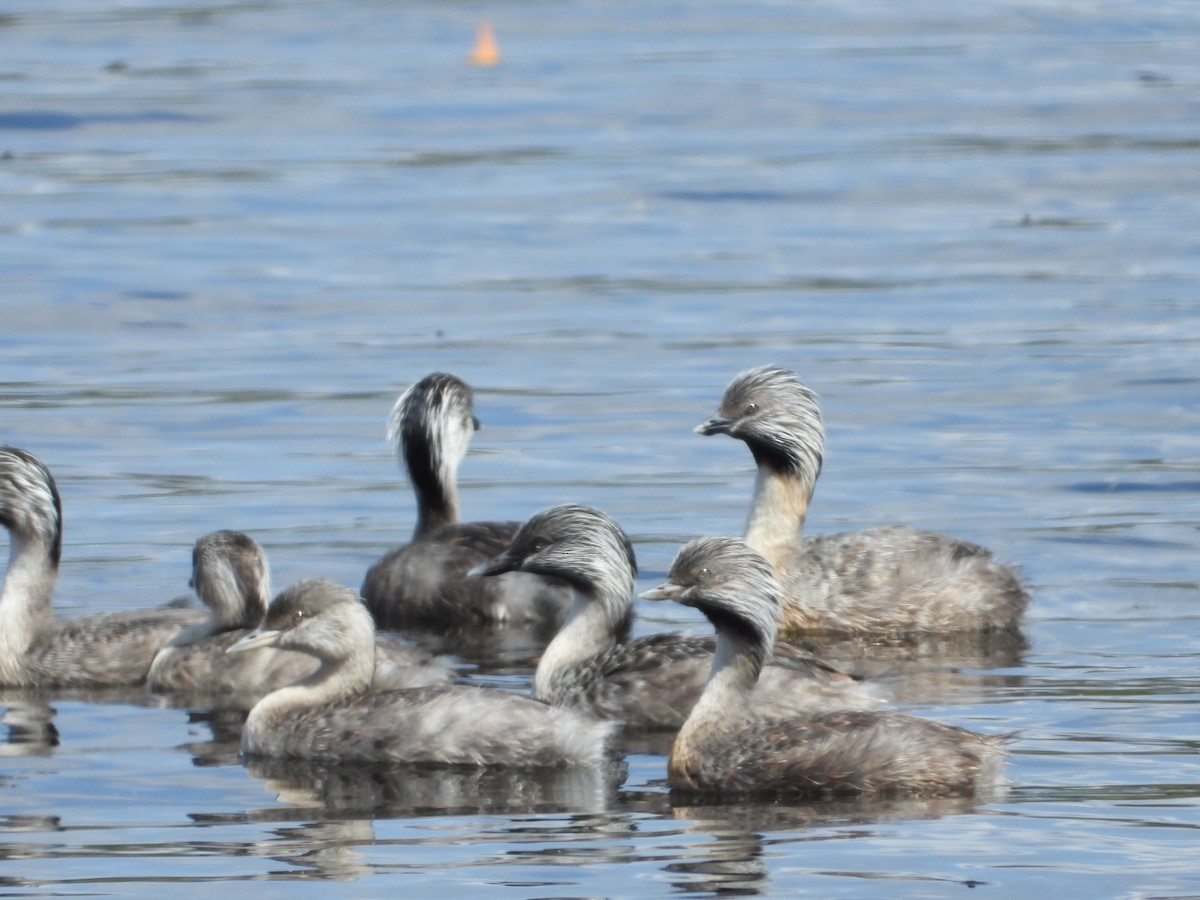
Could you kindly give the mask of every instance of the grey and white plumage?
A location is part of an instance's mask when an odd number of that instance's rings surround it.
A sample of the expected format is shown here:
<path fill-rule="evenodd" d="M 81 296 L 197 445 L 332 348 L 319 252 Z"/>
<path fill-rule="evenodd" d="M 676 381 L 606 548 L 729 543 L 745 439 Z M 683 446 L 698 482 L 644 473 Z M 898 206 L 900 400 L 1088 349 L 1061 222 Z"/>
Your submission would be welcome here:
<path fill-rule="evenodd" d="M 996 561 L 987 548 L 942 534 L 894 525 L 847 533 L 806 536 L 801 533 L 823 458 L 825 437 L 816 393 L 799 382 L 792 371 L 766 365 L 739 374 L 727 387 L 717 413 L 694 430 L 703 435 L 726 434 L 747 443 L 757 466 L 755 492 L 744 535 L 748 544 L 768 559 L 784 587 L 781 626 L 786 634 L 814 631 L 861 633 L 945 632 L 1015 628 L 1029 600 L 1014 567 Z"/>
<path fill-rule="evenodd" d="M 535 671 L 534 697 L 556 705 L 585 709 L 601 717 L 619 720 L 634 729 L 675 729 L 683 723 L 706 683 L 715 643 L 711 636 L 660 634 L 624 640 L 632 615 L 636 561 L 631 543 L 618 524 L 606 514 L 591 507 L 569 504 L 540 511 L 521 527 L 508 550 L 477 570 L 481 576 L 516 571 L 531 572 L 569 584 L 575 600 L 563 626 L 547 647 Z M 800 651 L 781 645 L 757 690 L 759 703 L 792 712 L 823 706 L 871 706 L 879 699 L 850 677 Z"/>
<path fill-rule="evenodd" d="M 267 694 L 315 671 L 318 664 L 312 656 L 296 651 L 268 648 L 234 656 L 226 655 L 226 649 L 262 622 L 271 596 L 269 563 L 261 546 L 249 536 L 239 531 L 223 530 L 202 536 L 193 547 L 191 585 L 209 611 L 209 619 L 182 631 L 156 654 L 146 684 L 152 691 L 201 697 L 224 708 L 248 708 Z M 376 634 L 375 687 L 416 687 L 444 683 L 451 678 L 451 669 L 440 660 L 436 662 L 428 652 L 407 645 L 387 635 Z"/>
<path fill-rule="evenodd" d="M 268 646 L 301 651 L 315 657 L 321 662 L 315 673 L 264 697 L 250 712 L 242 737 L 242 751 L 249 756 L 286 757 L 336 761 L 391 762 L 530 768 L 598 764 L 605 760 L 612 724 L 500 690 L 457 685 L 386 691 L 372 690 L 374 621 L 352 590 L 322 579 L 309 579 L 285 589 L 272 601 L 262 625 L 230 648 L 231 654 Z"/>
<path fill-rule="evenodd" d="M 814 712 L 786 717 L 756 702 L 755 688 L 776 634 L 780 588 L 769 563 L 739 538 L 699 538 L 682 547 L 664 584 L 642 594 L 645 599 L 675 601 L 700 610 L 714 625 L 718 645 L 705 691 L 675 738 L 668 764 L 669 783 L 677 790 L 710 794 L 765 794 L 829 795 L 846 794 L 944 796 L 968 795 L 1000 785 L 1005 736 L 985 736 L 963 728 L 890 711 L 856 709 Z"/>
<path fill-rule="evenodd" d="M 19 448 L 0 446 L 0 521 L 10 533 L 10 556 L 0 597 L 0 685 L 91 688 L 142 685 L 155 652 L 181 629 L 198 621 L 203 615 L 195 610 L 162 607 L 136 611 L 104 613 L 63 621 L 54 617 L 52 603 L 62 551 L 62 513 L 60 495 L 51 473 L 35 456 Z"/>
<path fill-rule="evenodd" d="M 559 623 L 570 601 L 567 591 L 532 575 L 517 575 L 486 581 L 465 578 L 470 569 L 504 549 L 520 524 L 514 521 L 460 522 L 456 473 L 479 422 L 473 412 L 473 393 L 467 384 L 452 374 L 432 373 L 409 387 L 396 401 L 389 420 L 388 438 L 413 484 L 417 505 L 417 523 L 410 543 L 386 554 L 369 568 L 360 591 L 380 627 L 448 628 L 485 623 Z"/>

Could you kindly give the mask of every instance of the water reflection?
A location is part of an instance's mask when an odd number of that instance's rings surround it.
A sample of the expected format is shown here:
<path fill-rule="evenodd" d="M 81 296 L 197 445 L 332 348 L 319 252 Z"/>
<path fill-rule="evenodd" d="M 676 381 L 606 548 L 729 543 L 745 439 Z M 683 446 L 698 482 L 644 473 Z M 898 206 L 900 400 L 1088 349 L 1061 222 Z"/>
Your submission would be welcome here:
<path fill-rule="evenodd" d="M 8 730 L 5 743 L 0 744 L 0 756 L 49 756 L 59 744 L 58 731 L 53 721 L 57 711 L 46 702 L 34 700 L 29 702 L 16 702 L 6 708 L 0 717 L 0 721 Z"/>
<path fill-rule="evenodd" d="M 277 838 L 260 842 L 259 847 L 269 858 L 297 867 L 301 872 L 289 873 L 292 877 L 317 877 L 328 880 L 349 881 L 370 874 L 373 870 L 360 848 L 371 845 L 375 838 L 375 831 L 371 817 L 308 822 L 275 830 Z"/>
<path fill-rule="evenodd" d="M 179 747 L 192 755 L 194 765 L 198 767 L 210 767 L 240 764 L 240 751 L 241 733 L 249 712 L 237 709 L 197 709 L 188 711 L 188 724 L 205 727 L 210 733 L 210 739 L 189 741 Z"/>
<path fill-rule="evenodd" d="M 74 687 L 52 688 L 0 688 L 0 723 L 8 727 L 4 742 L 0 746 L 0 756 L 47 756 L 52 754 L 60 744 L 60 733 L 54 721 L 57 711 L 51 702 L 74 701 L 102 704 L 126 704 L 143 707 L 156 707 L 162 704 L 138 687 L 123 686 L 110 688 L 88 688 Z"/>
<path fill-rule="evenodd" d="M 821 635 L 795 641 L 800 646 L 838 666 L 850 674 L 877 683 L 888 700 L 898 704 L 929 704 L 951 702 L 970 702 L 986 698 L 995 687 L 1013 688 L 1022 685 L 1022 676 L 1009 672 L 989 674 L 989 670 L 1016 669 L 1023 664 L 1029 641 L 1018 628 L 992 631 L 945 634 L 913 634 L 890 637 L 881 636 Z"/>
<path fill-rule="evenodd" d="M 523 771 L 492 768 L 461 768 L 406 766 L 325 765 L 289 760 L 250 760 L 245 763 L 250 774 L 264 781 L 266 789 L 274 793 L 279 801 L 300 809 L 317 809 L 332 815 L 414 816 L 450 814 L 576 812 L 605 810 L 612 804 L 626 771 L 622 763 L 600 769 L 580 768 Z"/>
<path fill-rule="evenodd" d="M 685 859 L 665 865 L 666 872 L 682 876 L 671 883 L 679 890 L 691 893 L 742 896 L 762 894 L 772 891 L 768 858 L 772 855 L 771 846 L 780 842 L 782 834 L 789 840 L 863 839 L 877 836 L 873 829 L 854 827 L 914 820 L 927 820 L 976 812 L 981 801 L 974 798 L 898 799 L 859 798 L 855 799 L 772 804 L 674 805 L 670 814 L 690 823 L 683 833 L 712 836 L 713 842 L 688 846 Z M 792 832 L 810 832 L 795 836 Z"/>

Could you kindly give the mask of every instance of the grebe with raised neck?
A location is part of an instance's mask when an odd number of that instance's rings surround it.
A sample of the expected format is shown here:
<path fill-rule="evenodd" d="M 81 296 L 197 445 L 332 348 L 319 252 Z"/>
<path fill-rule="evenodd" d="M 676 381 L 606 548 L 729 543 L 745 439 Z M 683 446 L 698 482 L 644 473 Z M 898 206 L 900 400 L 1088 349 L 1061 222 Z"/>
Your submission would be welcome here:
<path fill-rule="evenodd" d="M 0 521 L 10 533 L 10 556 L 0 595 L 0 685 L 10 686 L 95 688 L 142 685 L 158 649 L 182 629 L 203 619 L 201 611 L 168 607 L 96 614 L 68 620 L 57 619 L 51 609 L 62 550 L 62 507 L 57 485 L 49 470 L 31 453 L 14 447 L 0 447 Z"/>
<path fill-rule="evenodd" d="M 683 547 L 672 564 L 667 582 L 640 595 L 648 600 L 671 600 L 700 610 L 716 628 L 717 648 L 704 692 L 675 738 L 668 762 L 668 779 L 673 789 L 704 794 L 889 795 L 949 796 L 968 795 L 1002 786 L 1003 745 L 1012 735 L 985 736 L 963 728 L 895 712 L 863 709 L 814 712 L 784 717 L 756 702 L 756 686 L 776 636 L 780 587 L 768 562 L 739 538 L 698 538 Z"/>
<path fill-rule="evenodd" d="M 521 570 L 561 581 L 572 589 L 575 598 L 565 623 L 544 651 L 535 672 L 534 697 L 555 705 L 585 709 L 601 717 L 616 719 L 633 729 L 675 729 L 683 723 L 706 683 L 715 645 L 713 637 L 665 633 L 625 640 L 633 614 L 634 584 L 638 570 L 632 544 L 618 524 L 608 515 L 591 507 L 569 504 L 542 510 L 522 526 L 507 551 L 475 570 L 482 576 Z M 759 703 L 792 712 L 812 708 L 875 706 L 880 698 L 870 688 L 797 648 L 779 645 L 757 689 Z"/>
<path fill-rule="evenodd" d="M 844 633 L 936 633 L 1016 629 L 1029 598 L 1013 566 L 999 562 L 982 546 L 938 533 L 894 525 L 847 533 L 804 535 L 802 531 L 824 455 L 825 437 L 817 395 L 785 368 L 763 366 L 742 372 L 728 385 L 716 414 L 694 429 L 702 435 L 725 434 L 745 442 L 758 467 L 754 495 L 744 534 L 746 542 L 772 564 L 783 588 L 781 628 L 785 634 L 826 631 Z"/>
<path fill-rule="evenodd" d="M 362 596 L 380 627 L 454 628 L 462 625 L 547 623 L 558 625 L 571 601 L 567 590 L 532 575 L 521 574 L 485 581 L 465 577 L 470 569 L 504 549 L 520 524 L 514 521 L 460 522 L 456 471 L 480 422 L 474 415 L 472 390 L 462 379 L 447 373 L 431 373 L 408 388 L 398 398 L 389 417 L 388 437 L 412 484 L 417 502 L 417 521 L 411 542 L 386 554 L 369 568 L 361 588 Z"/>

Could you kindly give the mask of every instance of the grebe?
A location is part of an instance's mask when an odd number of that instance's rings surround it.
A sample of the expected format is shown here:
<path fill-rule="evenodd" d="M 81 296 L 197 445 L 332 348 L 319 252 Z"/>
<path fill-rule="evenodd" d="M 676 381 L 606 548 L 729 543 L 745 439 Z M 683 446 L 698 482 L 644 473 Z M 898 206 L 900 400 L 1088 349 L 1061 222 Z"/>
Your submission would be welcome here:
<path fill-rule="evenodd" d="M 265 553 L 257 542 L 244 533 L 225 529 L 202 536 L 193 547 L 191 585 L 210 612 L 208 620 L 183 630 L 156 654 L 146 684 L 152 690 L 221 699 L 222 707 L 248 708 L 270 692 L 313 673 L 319 664 L 311 655 L 291 650 L 271 649 L 227 657 L 226 649 L 262 622 L 270 597 L 270 571 Z M 430 654 L 382 634 L 376 634 L 376 670 L 373 684 L 376 689 L 426 686 L 449 681 L 452 672 L 442 659 L 435 662 Z"/>
<path fill-rule="evenodd" d="M 367 572 L 360 592 L 380 627 L 414 626 L 444 628 L 483 623 L 559 623 L 571 600 L 567 591 L 533 576 L 520 574 L 486 581 L 464 577 L 472 567 L 505 549 L 520 523 L 516 522 L 459 522 L 457 471 L 474 431 L 480 427 L 474 413 L 471 387 L 454 375 L 433 372 L 401 393 L 390 415 L 388 437 L 407 472 L 416 494 L 418 517 L 412 541 L 380 558 Z"/>
<path fill-rule="evenodd" d="M 705 691 L 676 737 L 668 762 L 669 784 L 683 791 L 720 794 L 780 793 L 810 795 L 851 794 L 945 796 L 965 795 L 1000 784 L 1004 743 L 1011 735 L 985 736 L 966 729 L 898 713 L 875 710 L 844 710 L 783 717 L 757 703 L 756 685 L 776 635 L 780 588 L 767 561 L 738 538 L 699 538 L 682 547 L 671 567 L 667 583 L 640 595 L 647 600 L 671 600 L 699 609 L 716 628 L 717 648 Z"/>
<path fill-rule="evenodd" d="M 810 631 L 861 633 L 945 632 L 1016 628 L 1029 599 L 1013 567 L 994 560 L 989 549 L 951 537 L 901 526 L 888 526 L 850 533 L 805 536 L 801 533 L 824 454 L 824 432 L 816 394 L 798 381 L 792 371 L 766 365 L 740 373 L 727 387 L 717 413 L 694 430 L 703 435 L 726 434 L 748 444 L 757 466 L 755 494 L 746 526 L 745 541 L 770 561 L 783 587 L 781 630 L 787 634 Z"/>
<path fill-rule="evenodd" d="M 243 731 L 242 748 L 245 755 L 346 761 L 426 763 L 524 768 L 598 764 L 605 760 L 612 724 L 500 690 L 456 685 L 376 692 L 372 688 L 374 622 L 353 591 L 323 579 L 309 579 L 285 589 L 272 601 L 262 625 L 229 648 L 230 654 L 267 646 L 297 650 L 315 656 L 321 664 L 315 673 L 266 696 L 252 708 Z"/>
<path fill-rule="evenodd" d="M 554 705 L 585 709 L 603 718 L 617 719 L 633 729 L 674 729 L 682 725 L 707 680 L 715 644 L 713 637 L 659 634 L 623 641 L 631 617 L 637 567 L 632 545 L 618 524 L 604 512 L 586 506 L 562 505 L 539 512 L 521 527 L 508 550 L 476 570 L 480 576 L 522 570 L 564 582 L 574 591 L 574 602 L 563 626 L 544 651 L 535 673 L 534 697 Z M 807 709 L 874 705 L 880 701 L 855 680 L 800 651 L 781 644 L 757 691 L 757 703 L 791 713 Z"/>
<path fill-rule="evenodd" d="M 10 534 L 10 557 L 0 596 L 0 685 L 46 687 L 112 687 L 142 685 L 156 651 L 183 628 L 196 623 L 204 615 L 196 610 L 163 607 L 136 611 L 106 613 L 60 621 L 53 616 L 52 602 L 62 550 L 62 503 L 54 479 L 46 467 L 28 451 L 6 446 L 0 448 L 0 521 Z"/>

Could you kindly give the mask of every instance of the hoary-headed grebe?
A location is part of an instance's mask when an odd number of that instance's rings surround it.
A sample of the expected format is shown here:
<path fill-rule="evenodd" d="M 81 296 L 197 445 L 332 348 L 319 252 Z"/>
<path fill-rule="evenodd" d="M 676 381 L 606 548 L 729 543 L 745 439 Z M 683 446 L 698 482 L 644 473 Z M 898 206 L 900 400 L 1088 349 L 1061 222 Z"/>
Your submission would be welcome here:
<path fill-rule="evenodd" d="M 318 664 L 312 656 L 296 651 L 264 648 L 252 653 L 226 656 L 226 649 L 262 622 L 270 597 L 270 574 L 266 555 L 259 544 L 243 532 L 222 530 L 200 537 L 193 548 L 191 585 L 210 612 L 208 620 L 184 630 L 158 652 L 150 669 L 146 684 L 150 690 L 207 698 L 226 708 L 248 708 L 268 693 L 314 672 Z M 383 634 L 376 634 L 376 688 L 415 687 L 445 683 L 452 673 L 442 660 L 434 661 L 430 654 Z"/>
<path fill-rule="evenodd" d="M 670 786 L 683 791 L 718 794 L 785 794 L 818 795 L 849 794 L 946 796 L 970 794 L 999 784 L 1005 736 L 984 736 L 962 728 L 894 712 L 874 710 L 844 710 L 784 716 L 757 703 L 756 686 L 776 635 L 780 589 L 768 562 L 739 538 L 700 538 L 684 546 L 671 566 L 667 582 L 640 595 L 647 600 L 672 600 L 700 610 L 716 628 L 717 645 L 708 684 L 674 741 L 668 764 Z"/>
<path fill-rule="evenodd" d="M 755 491 L 744 540 L 771 563 L 783 587 L 781 630 L 786 634 L 814 631 L 861 633 L 950 632 L 1016 628 L 1029 598 L 1013 567 L 996 561 L 986 548 L 941 534 L 895 525 L 848 533 L 804 536 L 802 530 L 824 454 L 824 432 L 816 394 L 798 381 L 793 372 L 768 365 L 743 372 L 728 385 L 717 413 L 694 430 L 703 435 L 725 434 L 746 442 L 758 467 Z"/>
<path fill-rule="evenodd" d="M 407 472 L 416 494 L 418 517 L 412 541 L 380 558 L 367 572 L 360 592 L 380 627 L 448 628 L 485 623 L 559 623 L 571 600 L 566 589 L 525 573 L 486 581 L 464 577 L 470 569 L 505 548 L 520 524 L 516 522 L 459 522 L 457 469 L 479 424 L 474 414 L 471 387 L 454 375 L 433 372 L 400 394 L 389 419 L 388 437 Z"/>
<path fill-rule="evenodd" d="M 33 455 L 21 449 L 0 446 L 0 519 L 10 535 L 10 557 L 0 596 L 0 685 L 48 687 L 106 687 L 142 685 L 156 651 L 182 629 L 204 618 L 200 611 L 165 607 L 125 612 L 104 613 L 68 620 L 56 620 L 51 607 L 62 549 L 62 511 L 57 485 L 47 468 Z"/>
<path fill-rule="evenodd" d="M 252 708 L 243 731 L 242 750 L 248 756 L 287 757 L 335 761 L 394 762 L 529 768 L 598 764 L 605 760 L 612 724 L 500 690 L 460 685 L 381 691 L 372 690 L 374 621 L 353 591 L 322 579 L 309 579 L 285 589 L 272 601 L 262 625 L 229 648 L 230 654 L 267 646 L 301 651 L 315 657 L 321 662 L 315 673 L 266 696 Z"/>
<path fill-rule="evenodd" d="M 555 705 L 585 709 L 601 717 L 621 720 L 628 728 L 671 729 L 680 727 L 705 685 L 715 644 L 711 636 L 657 634 L 626 641 L 622 637 L 632 616 L 636 562 L 630 541 L 615 520 L 597 509 L 579 505 L 561 505 L 537 513 L 521 527 L 508 550 L 475 571 L 482 575 L 521 570 L 564 582 L 574 591 L 574 602 L 564 625 L 547 647 L 536 669 L 533 696 Z M 757 688 L 757 703 L 790 712 L 808 709 L 873 706 L 879 699 L 850 677 L 797 650 L 781 645 Z"/>

